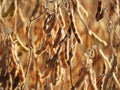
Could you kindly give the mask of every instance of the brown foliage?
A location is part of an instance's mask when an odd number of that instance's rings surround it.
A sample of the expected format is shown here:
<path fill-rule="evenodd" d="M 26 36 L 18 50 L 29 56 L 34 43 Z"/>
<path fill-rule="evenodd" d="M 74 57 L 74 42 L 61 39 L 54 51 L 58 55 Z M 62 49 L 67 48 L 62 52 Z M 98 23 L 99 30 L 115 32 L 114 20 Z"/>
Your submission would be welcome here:
<path fill-rule="evenodd" d="M 112 90 L 119 90 L 120 88 L 120 41 L 120 0 L 58 0 L 12 0 L 8 2 L 7 0 L 0 0 L 0 89 L 7 90 L 33 90 L 31 89 L 40 90 Z"/>

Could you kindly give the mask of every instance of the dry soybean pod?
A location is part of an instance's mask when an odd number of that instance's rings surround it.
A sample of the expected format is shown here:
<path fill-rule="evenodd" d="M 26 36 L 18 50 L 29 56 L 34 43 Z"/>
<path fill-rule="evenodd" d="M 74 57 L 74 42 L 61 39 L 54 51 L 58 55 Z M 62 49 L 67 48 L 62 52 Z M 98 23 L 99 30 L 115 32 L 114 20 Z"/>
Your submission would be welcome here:
<path fill-rule="evenodd" d="M 51 75 L 51 68 L 47 68 L 42 77 L 42 79 L 43 79 L 49 76 L 50 73 Z"/>
<path fill-rule="evenodd" d="M 37 2 L 34 9 L 33 9 L 32 13 L 30 17 L 31 20 L 32 18 L 32 16 L 33 18 L 38 11 L 39 7 L 39 2 Z"/>
<path fill-rule="evenodd" d="M 56 48 L 58 45 L 60 41 L 62 35 L 61 30 L 62 28 L 60 26 L 56 36 L 54 43 L 53 48 Z"/>
<path fill-rule="evenodd" d="M 56 85 L 58 81 L 59 76 L 58 73 L 59 70 L 57 69 L 59 69 L 58 64 L 59 63 L 55 63 L 54 68 L 52 71 L 51 76 L 51 81 L 53 85 Z"/>
<path fill-rule="evenodd" d="M 98 21 L 103 18 L 104 14 L 104 9 L 102 7 L 102 1 L 100 0 L 98 0 L 98 3 L 97 12 L 95 16 L 96 21 Z"/>
<path fill-rule="evenodd" d="M 64 69 L 65 67 L 65 70 L 68 66 L 66 60 L 64 51 L 63 50 L 60 54 L 61 62 Z"/>
<path fill-rule="evenodd" d="M 48 34 L 47 39 L 44 43 L 42 48 L 36 51 L 36 53 L 37 55 L 43 53 L 47 47 L 51 40 L 51 35 L 49 35 Z"/>
<path fill-rule="evenodd" d="M 77 41 L 77 42 L 82 44 L 82 41 L 78 33 L 77 32 L 77 28 L 75 24 L 75 20 L 72 10 L 70 10 L 70 14 L 71 26 L 72 30 Z"/>
<path fill-rule="evenodd" d="M 55 12 L 52 17 L 53 17 L 50 25 L 48 29 L 44 32 L 49 33 L 52 32 L 50 31 L 54 28 L 56 21 L 56 19 Z"/>
<path fill-rule="evenodd" d="M 44 27 L 42 28 L 46 31 L 47 26 L 48 22 L 52 22 L 50 20 L 51 16 L 50 18 L 51 14 L 49 14 L 46 18 L 44 22 Z"/>
<path fill-rule="evenodd" d="M 65 40 L 65 51 L 64 49 L 65 53 L 65 59 L 69 58 L 68 57 L 68 40 Z"/>
<path fill-rule="evenodd" d="M 56 22 L 56 15 L 57 14 L 53 13 L 49 15 L 48 16 L 45 21 L 44 23 L 44 27 L 45 33 L 50 33 L 51 31 L 54 27 Z M 47 28 L 46 28 L 49 23 L 50 23 L 49 27 Z M 50 19 L 50 20 L 49 21 L 49 19 Z M 48 20 L 48 21 L 47 22 L 47 20 Z"/>
<path fill-rule="evenodd" d="M 74 33 L 75 36 L 78 42 L 78 43 L 82 43 L 82 42 L 79 35 L 77 34 L 79 33 Z"/>
<path fill-rule="evenodd" d="M 60 7 L 58 7 L 59 18 L 61 23 L 61 25 L 64 29 L 65 26 L 65 23 L 62 12 Z"/>

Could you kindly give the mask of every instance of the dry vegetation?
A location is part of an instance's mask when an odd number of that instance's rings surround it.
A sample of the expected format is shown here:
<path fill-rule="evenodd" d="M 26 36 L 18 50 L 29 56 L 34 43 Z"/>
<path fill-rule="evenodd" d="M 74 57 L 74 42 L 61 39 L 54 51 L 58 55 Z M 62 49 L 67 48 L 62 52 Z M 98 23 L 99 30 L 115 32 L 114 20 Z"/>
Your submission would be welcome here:
<path fill-rule="evenodd" d="M 34 90 L 120 90 L 120 0 L 0 0 L 0 90 Z"/>

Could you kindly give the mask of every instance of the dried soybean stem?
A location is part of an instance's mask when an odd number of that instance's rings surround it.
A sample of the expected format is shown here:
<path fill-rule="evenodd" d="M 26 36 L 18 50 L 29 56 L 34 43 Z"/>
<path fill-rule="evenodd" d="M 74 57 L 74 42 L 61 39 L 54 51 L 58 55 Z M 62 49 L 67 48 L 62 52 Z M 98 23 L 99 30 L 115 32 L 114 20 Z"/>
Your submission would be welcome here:
<path fill-rule="evenodd" d="M 14 26 L 13 33 L 16 33 L 17 25 L 17 9 L 18 11 L 17 6 L 17 2 L 19 1 L 16 0 L 14 1 L 15 5 L 15 11 L 14 15 L 15 13 L 14 20 Z"/>
<path fill-rule="evenodd" d="M 69 61 L 69 67 L 70 71 L 69 69 L 70 75 L 70 76 L 71 88 L 75 87 L 73 85 L 72 76 L 72 72 L 71 61 Z"/>
<path fill-rule="evenodd" d="M 38 90 L 38 70 L 36 70 L 36 79 L 35 90 Z"/>
<path fill-rule="evenodd" d="M 30 66 L 32 58 L 31 59 L 32 54 L 32 50 L 30 48 L 30 53 L 28 62 L 27 67 L 25 74 L 25 78 L 26 78 L 29 71 Z"/>
<path fill-rule="evenodd" d="M 27 68 L 25 74 L 25 78 L 26 80 L 30 67 L 32 58 L 32 54 L 33 50 L 32 51 L 33 46 L 32 45 L 32 41 L 31 28 L 31 22 L 30 20 L 29 25 L 27 29 L 27 40 L 29 47 L 29 56 L 27 64 Z"/>
<path fill-rule="evenodd" d="M 109 20 L 111 29 L 114 31 L 120 41 L 120 36 L 115 29 L 115 28 L 112 24 L 112 20 L 111 19 L 107 19 Z"/>

